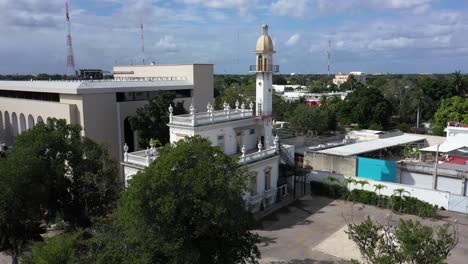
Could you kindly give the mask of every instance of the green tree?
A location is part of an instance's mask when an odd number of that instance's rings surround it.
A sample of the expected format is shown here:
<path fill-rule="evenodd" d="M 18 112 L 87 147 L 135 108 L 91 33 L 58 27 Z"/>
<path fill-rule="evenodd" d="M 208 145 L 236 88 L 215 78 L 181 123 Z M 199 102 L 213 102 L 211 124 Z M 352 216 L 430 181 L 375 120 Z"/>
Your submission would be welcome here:
<path fill-rule="evenodd" d="M 37 157 L 26 155 L 20 155 L 23 150 L 15 150 L 15 154 L 9 156 L 8 159 L 0 159 L 0 252 L 5 251 L 11 255 L 13 264 L 18 263 L 18 258 L 21 253 L 29 241 L 42 239 L 40 234 L 44 232 L 44 226 L 42 225 L 43 217 L 46 212 L 48 201 L 48 191 L 42 180 L 42 174 L 46 168 L 44 161 Z"/>
<path fill-rule="evenodd" d="M 44 224 L 48 224 L 56 220 L 57 216 L 68 224 L 72 228 L 83 226 L 89 226 L 92 218 L 108 214 L 114 208 L 115 202 L 120 194 L 121 184 L 118 177 L 117 168 L 103 147 L 80 135 L 80 126 L 67 124 L 65 120 L 48 119 L 47 124 L 39 123 L 34 128 L 24 132 L 16 138 L 15 148 L 7 158 L 0 161 L 0 249 L 11 252 L 14 263 L 28 241 L 41 240 L 40 234 L 44 231 Z"/>
<path fill-rule="evenodd" d="M 383 127 L 384 129 L 388 127 L 390 118 L 393 112 L 391 104 L 387 101 L 378 89 L 374 88 L 359 87 L 349 94 L 340 105 L 338 112 L 338 118 L 341 124 L 346 124 L 357 123 L 362 128 L 367 128 L 373 124 Z"/>
<path fill-rule="evenodd" d="M 349 200 L 351 196 L 351 184 L 356 184 L 357 182 L 356 180 L 351 177 L 345 177 L 344 181 L 346 184 L 348 192 L 347 200 Z"/>
<path fill-rule="evenodd" d="M 382 184 L 374 184 L 375 190 L 378 194 L 378 206 L 380 206 L 381 194 L 381 190 L 385 188 L 386 188 L 388 187 Z"/>
<path fill-rule="evenodd" d="M 357 183 L 361 185 L 361 188 L 362 190 L 365 185 L 369 185 L 369 182 L 366 180 L 358 180 Z"/>
<path fill-rule="evenodd" d="M 115 262 L 125 263 L 255 263 L 260 254 L 255 243 L 259 241 L 257 235 L 250 232 L 251 219 L 242 198 L 246 185 L 246 173 L 238 166 L 237 161 L 225 155 L 220 148 L 211 146 L 211 141 L 197 137 L 183 139 L 174 144 L 164 146 L 160 151 L 160 156 L 149 168 L 135 176 L 130 182 L 130 186 L 120 200 L 114 224 L 120 232 L 118 241 L 112 238 L 97 258 L 103 263 Z"/>
<path fill-rule="evenodd" d="M 294 127 L 305 130 L 313 130 L 319 133 L 325 133 L 331 131 L 335 131 L 337 126 L 336 117 L 334 113 L 325 107 L 311 107 L 305 104 L 300 104 L 290 113 L 287 119 Z"/>
<path fill-rule="evenodd" d="M 139 133 L 139 145 L 144 148 L 148 146 L 151 139 L 158 139 L 163 144 L 169 143 L 169 129 L 167 125 L 169 122 L 169 105 L 173 105 L 173 114 L 176 115 L 186 113 L 182 102 L 174 102 L 176 95 L 171 92 L 162 92 L 161 94 L 151 99 L 142 107 L 137 109 L 136 114 L 129 119 L 133 130 L 137 130 Z"/>
<path fill-rule="evenodd" d="M 457 121 L 463 123 L 468 123 L 468 98 L 464 98 L 457 96 L 453 96 L 455 97 L 444 99 L 442 100 L 438 109 L 434 116 L 434 126 L 431 132 L 435 135 L 444 136 L 444 129 L 447 125 L 447 122 L 452 121 Z"/>
<path fill-rule="evenodd" d="M 421 224 L 419 221 L 405 220 L 400 220 L 400 223 L 397 227 L 385 226 L 373 222 L 368 215 L 366 220 L 359 224 L 348 222 L 347 225 L 348 228 L 346 232 L 351 240 L 355 242 L 359 249 L 366 263 L 404 263 L 427 264 L 435 264 L 444 263 L 449 255 L 458 242 L 458 233 L 455 228 L 448 225 L 432 227 Z M 354 263 L 360 263 L 355 260 Z"/>

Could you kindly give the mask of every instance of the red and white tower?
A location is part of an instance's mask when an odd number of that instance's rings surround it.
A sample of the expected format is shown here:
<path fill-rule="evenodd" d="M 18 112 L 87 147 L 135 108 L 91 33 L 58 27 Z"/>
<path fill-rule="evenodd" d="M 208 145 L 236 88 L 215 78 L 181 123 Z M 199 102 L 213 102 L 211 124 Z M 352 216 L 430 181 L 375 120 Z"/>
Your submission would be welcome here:
<path fill-rule="evenodd" d="M 142 22 L 140 26 L 141 32 L 141 50 L 142 60 L 142 64 L 145 65 L 145 56 L 144 39 L 144 32 L 143 25 Z"/>
<path fill-rule="evenodd" d="M 68 1 L 66 1 L 65 5 L 66 9 L 66 13 L 67 29 L 68 30 L 67 37 L 67 75 L 71 76 L 75 76 L 75 64 L 73 52 L 72 43 L 71 32 L 70 25 L 69 6 Z"/>

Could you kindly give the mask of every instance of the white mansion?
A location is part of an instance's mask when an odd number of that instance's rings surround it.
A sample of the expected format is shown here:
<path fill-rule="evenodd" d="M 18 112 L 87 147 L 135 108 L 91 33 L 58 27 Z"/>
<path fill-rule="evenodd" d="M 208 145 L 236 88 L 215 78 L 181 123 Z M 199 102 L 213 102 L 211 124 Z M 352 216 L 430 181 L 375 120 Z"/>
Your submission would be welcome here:
<path fill-rule="evenodd" d="M 251 212 L 259 211 L 262 203 L 265 208 L 275 203 L 277 196 L 284 196 L 287 191 L 286 185 L 278 186 L 279 165 L 282 160 L 294 161 L 294 146 L 280 146 L 277 137 L 272 137 L 272 73 L 278 71 L 278 65 L 272 65 L 274 52 L 272 40 L 268 35 L 268 25 L 262 25 L 262 34 L 259 38 L 256 45 L 256 64 L 250 67 L 250 71 L 256 73 L 256 102 L 247 104 L 237 102 L 233 108 L 225 102 L 223 110 L 214 110 L 212 105 L 208 103 L 206 112 L 196 112 L 194 107 L 190 106 L 190 114 L 173 116 L 171 107 L 169 107 L 170 119 L 168 126 L 170 127 L 170 142 L 173 143 L 185 137 L 198 135 L 211 141 L 213 145 L 221 147 L 226 155 L 234 155 L 239 156 L 239 163 L 250 168 L 249 191 L 243 196 Z M 124 169 L 126 183 L 130 179 L 139 171 L 150 165 L 159 156 L 156 148 L 129 153 L 126 147 L 122 164 Z"/>

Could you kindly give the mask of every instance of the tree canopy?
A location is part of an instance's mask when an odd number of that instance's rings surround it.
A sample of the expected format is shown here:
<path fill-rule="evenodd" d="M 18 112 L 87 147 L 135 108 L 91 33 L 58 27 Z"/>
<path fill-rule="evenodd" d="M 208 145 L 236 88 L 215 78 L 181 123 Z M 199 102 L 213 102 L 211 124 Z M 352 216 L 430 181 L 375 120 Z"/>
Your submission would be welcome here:
<path fill-rule="evenodd" d="M 237 161 L 225 155 L 220 148 L 212 146 L 208 140 L 195 137 L 185 139 L 173 144 L 164 146 L 160 151 L 160 156 L 149 168 L 135 176 L 130 182 L 130 186 L 120 199 L 114 225 L 120 232 L 118 242 L 113 237 L 97 258 L 104 263 L 112 262 L 125 263 L 254 263 L 260 254 L 256 246 L 259 237 L 248 230 L 252 227 L 251 220 L 242 197 L 246 183 L 245 172 L 239 168 Z"/>
<path fill-rule="evenodd" d="M 444 129 L 447 125 L 447 122 L 452 121 L 457 121 L 468 125 L 468 98 L 463 98 L 458 96 L 454 96 L 454 97 L 443 99 L 440 104 L 434 117 L 434 126 L 432 131 L 434 135 L 444 136 Z"/>
<path fill-rule="evenodd" d="M 348 228 L 346 232 L 351 240 L 355 242 L 366 262 L 374 264 L 383 263 L 401 263 L 432 264 L 444 263 L 451 251 L 458 244 L 458 234 L 455 229 L 447 225 L 434 227 L 423 225 L 419 221 L 405 220 L 402 219 L 397 227 L 385 226 L 375 223 L 368 216 L 367 219 L 360 224 L 350 223 L 347 224 Z M 355 260 L 354 263 L 359 263 Z"/>
<path fill-rule="evenodd" d="M 162 144 L 169 143 L 169 128 L 167 125 L 169 122 L 169 105 L 173 105 L 173 114 L 177 115 L 186 113 L 182 102 L 175 102 L 176 95 L 171 92 L 162 92 L 161 94 L 151 99 L 142 107 L 137 109 L 136 114 L 129 119 L 133 130 L 137 130 L 139 133 L 139 144 L 142 148 L 149 146 L 150 139 L 158 139 Z"/>
<path fill-rule="evenodd" d="M 386 99 L 378 89 L 370 87 L 357 87 L 354 91 L 347 96 L 339 105 L 338 112 L 338 116 L 340 123 L 345 124 L 357 123 L 360 128 L 368 128 L 372 125 L 375 126 L 379 126 L 383 129 L 387 128 L 389 124 L 389 120 L 392 114 L 392 107 L 388 100 Z"/>
<path fill-rule="evenodd" d="M 301 129 L 317 131 L 317 133 L 324 133 L 330 131 L 335 131 L 337 127 L 336 117 L 334 112 L 330 111 L 327 107 L 317 106 L 309 106 L 305 104 L 299 104 L 290 114 L 287 121 L 290 121 L 294 127 Z"/>
<path fill-rule="evenodd" d="M 116 164 L 109 156 L 105 148 L 89 139 L 80 135 L 80 126 L 67 124 L 64 120 L 48 119 L 47 124 L 39 123 L 33 128 L 24 132 L 16 138 L 15 146 L 8 158 L 0 160 L 0 249 L 9 250 L 15 259 L 27 241 L 40 239 L 40 235 L 44 230 L 44 224 L 52 223 L 58 218 L 63 220 L 72 228 L 89 226 L 92 218 L 105 215 L 112 210 L 119 195 L 122 185 L 119 179 Z"/>

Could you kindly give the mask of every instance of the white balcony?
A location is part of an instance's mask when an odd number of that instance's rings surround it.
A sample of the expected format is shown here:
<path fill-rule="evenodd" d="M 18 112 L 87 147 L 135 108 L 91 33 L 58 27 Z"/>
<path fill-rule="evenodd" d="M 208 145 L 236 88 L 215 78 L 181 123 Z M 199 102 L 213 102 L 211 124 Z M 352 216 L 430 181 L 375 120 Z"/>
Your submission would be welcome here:
<path fill-rule="evenodd" d="M 158 148 L 153 148 L 149 149 L 143 150 L 129 153 L 125 151 L 124 154 L 124 162 L 130 164 L 136 165 L 144 167 L 147 167 L 154 161 L 158 158 L 159 154 Z"/>
<path fill-rule="evenodd" d="M 190 105 L 190 114 L 180 115 L 174 116 L 172 113 L 173 110 L 172 105 L 169 109 L 170 116 L 169 125 L 175 125 L 188 126 L 192 127 L 197 126 L 210 124 L 235 120 L 245 119 L 254 117 L 253 104 L 254 103 L 250 103 L 250 109 L 246 109 L 244 102 L 239 108 L 239 102 L 236 102 L 236 109 L 231 109 L 229 105 L 225 103 L 224 106 L 224 110 L 219 110 L 215 111 L 209 103 L 207 107 L 208 112 L 203 112 L 195 113 L 195 109 Z"/>
<path fill-rule="evenodd" d="M 244 154 L 239 157 L 239 164 L 243 164 L 250 163 L 267 158 L 277 155 L 277 148 L 274 146 L 268 149 L 257 151 L 254 152 L 249 154 Z"/>

